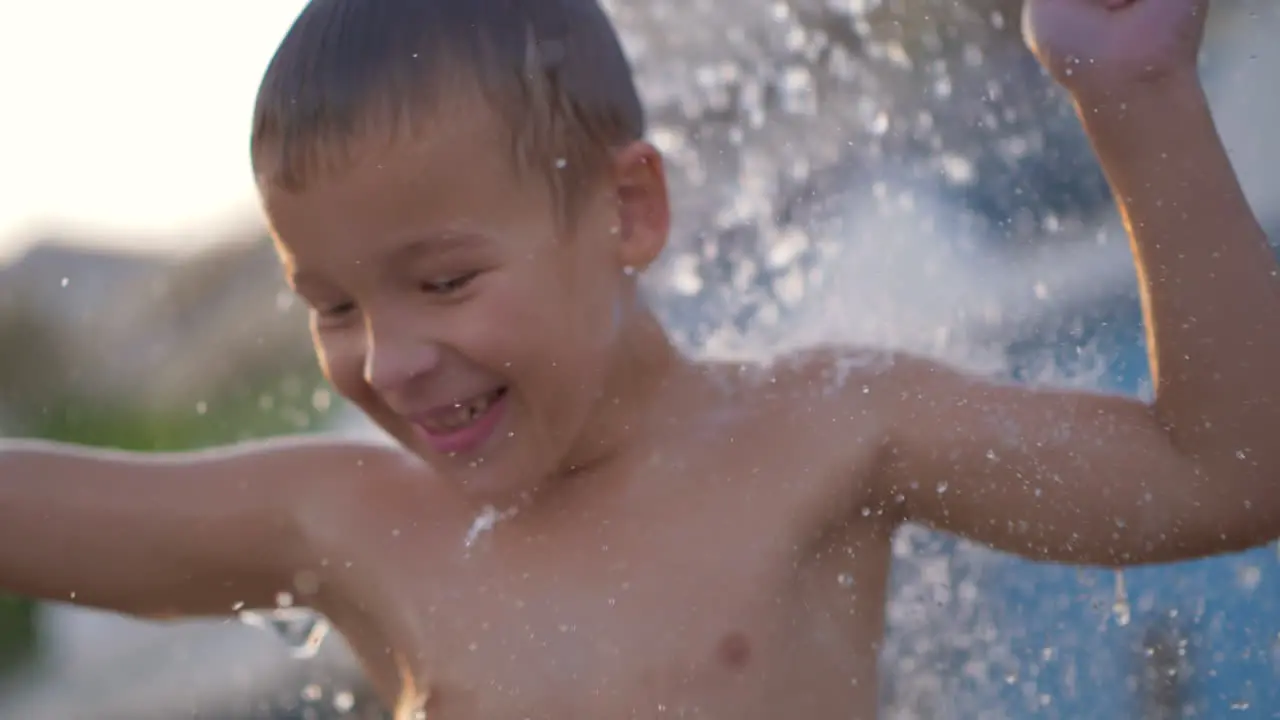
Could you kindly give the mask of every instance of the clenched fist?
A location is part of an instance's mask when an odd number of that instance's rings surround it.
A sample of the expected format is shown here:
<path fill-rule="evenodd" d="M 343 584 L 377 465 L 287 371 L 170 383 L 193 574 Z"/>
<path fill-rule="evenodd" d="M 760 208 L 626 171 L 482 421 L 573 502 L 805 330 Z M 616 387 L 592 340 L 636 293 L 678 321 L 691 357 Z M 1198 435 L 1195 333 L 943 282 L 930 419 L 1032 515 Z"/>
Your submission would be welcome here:
<path fill-rule="evenodd" d="M 1023 16 L 1023 31 L 1029 46 L 1053 77 L 1077 98 L 1131 91 L 1135 86 L 1155 83 L 1172 76 L 1194 75 L 1197 56 L 1203 36 L 1209 0 L 1026 0 Z"/>

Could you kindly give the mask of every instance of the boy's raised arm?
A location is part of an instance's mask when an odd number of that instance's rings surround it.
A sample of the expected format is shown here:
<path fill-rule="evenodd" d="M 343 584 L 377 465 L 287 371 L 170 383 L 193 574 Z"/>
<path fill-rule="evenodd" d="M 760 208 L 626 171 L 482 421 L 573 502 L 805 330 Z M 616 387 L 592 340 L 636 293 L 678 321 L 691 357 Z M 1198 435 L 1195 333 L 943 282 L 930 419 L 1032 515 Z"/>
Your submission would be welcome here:
<path fill-rule="evenodd" d="M 319 498 L 354 478 L 361 460 L 380 451 L 361 447 L 292 440 L 270 441 L 226 450 L 156 456 L 90 449 L 36 441 L 0 440 L 0 590 L 33 597 L 71 602 L 144 616 L 228 614 L 238 607 L 270 607 L 280 592 L 293 592 L 296 572 L 314 569 L 304 525 L 305 515 Z"/>
<path fill-rule="evenodd" d="M 1194 68 L 1207 5 L 1203 0 L 1030 0 L 1027 19 L 1041 59 L 1072 92 L 1131 235 L 1149 335 L 1156 398 L 1152 405 L 1122 398 L 999 386 L 965 377 L 926 362 L 906 361 L 880 381 L 897 401 L 888 406 L 884 498 L 900 498 L 904 516 L 1031 557 L 1072 562 L 1116 564 L 1171 560 L 1242 549 L 1280 537 L 1280 278 L 1266 238 L 1250 210 L 1218 136 Z"/>

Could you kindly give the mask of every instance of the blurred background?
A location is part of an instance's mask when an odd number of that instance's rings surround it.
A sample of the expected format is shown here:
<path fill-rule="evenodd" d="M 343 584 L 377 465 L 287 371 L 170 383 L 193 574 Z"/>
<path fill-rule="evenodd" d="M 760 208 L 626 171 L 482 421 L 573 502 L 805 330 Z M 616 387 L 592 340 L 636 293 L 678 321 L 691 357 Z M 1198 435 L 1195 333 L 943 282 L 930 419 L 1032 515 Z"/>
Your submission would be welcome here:
<path fill-rule="evenodd" d="M 1047 81 L 1019 40 L 1018 0 L 614 0 L 606 2 L 634 59 L 652 118 L 652 138 L 669 157 L 680 222 L 665 262 L 647 278 L 652 301 L 690 352 L 768 351 L 818 338 L 893 345 L 1023 379 L 1148 394 L 1145 354 L 1129 250 L 1095 162 L 1060 92 Z M 224 0 L 218 3 L 66 0 L 6 1 L 0 30 L 0 83 L 7 99 L 0 126 L 0 436 L 34 436 L 149 451 L 193 448 L 276 434 L 314 432 L 377 434 L 327 390 L 310 354 L 303 311 L 285 291 L 256 206 L 247 155 L 248 123 L 258 78 L 302 0 Z M 1201 562 L 1118 573 L 1034 565 L 913 528 L 899 535 L 884 656 L 885 718 L 1280 718 L 1280 558 L 1275 547 Z M 7 720 L 376 717 L 366 688 L 338 636 L 326 636 L 323 620 L 298 612 L 223 621 L 153 623 L 0 596 L 0 717 Z M 1271 92 L 1280 63 L 1280 2 L 1234 0 L 1214 4 L 1202 72 L 1239 174 L 1268 230 L 1280 230 L 1280 98 Z"/>

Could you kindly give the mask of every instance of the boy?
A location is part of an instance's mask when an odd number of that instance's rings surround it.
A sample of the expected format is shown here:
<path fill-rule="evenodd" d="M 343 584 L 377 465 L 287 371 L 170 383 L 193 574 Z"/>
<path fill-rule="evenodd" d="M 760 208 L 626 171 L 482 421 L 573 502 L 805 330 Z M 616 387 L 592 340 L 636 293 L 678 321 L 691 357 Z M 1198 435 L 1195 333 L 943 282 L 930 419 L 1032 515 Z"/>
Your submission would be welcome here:
<path fill-rule="evenodd" d="M 1161 562 L 1244 549 L 1280 536 L 1280 332 L 1277 269 L 1219 143 L 1195 71 L 1207 0 L 1028 0 L 1024 20 L 1035 52 L 1075 100 L 1132 234 L 1157 373 L 1155 402 L 989 384 L 912 356 L 865 364 L 854 350 L 819 349 L 757 368 L 683 359 L 640 300 L 636 275 L 662 251 L 670 221 L 661 157 L 647 142 L 627 63 L 595 0 L 312 0 L 267 69 L 256 112 L 252 160 L 289 281 L 311 306 L 316 351 L 333 386 L 403 444 L 397 449 L 315 440 L 272 441 L 236 449 L 156 458 L 17 442 L 0 451 L 0 587 L 146 616 L 214 614 L 275 605 L 283 593 L 326 614 L 341 629 L 398 718 L 826 718 L 873 717 L 890 534 L 903 521 L 920 522 L 1032 558 L 1103 566 Z M 487 505 L 505 511 L 486 534 L 468 532 Z"/>

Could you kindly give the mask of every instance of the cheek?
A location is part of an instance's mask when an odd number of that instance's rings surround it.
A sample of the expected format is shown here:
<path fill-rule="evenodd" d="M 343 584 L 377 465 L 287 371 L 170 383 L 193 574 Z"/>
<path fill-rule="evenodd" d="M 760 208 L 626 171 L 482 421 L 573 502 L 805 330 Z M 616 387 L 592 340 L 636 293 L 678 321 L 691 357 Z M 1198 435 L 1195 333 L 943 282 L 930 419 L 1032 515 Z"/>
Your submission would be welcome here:
<path fill-rule="evenodd" d="M 325 333 L 313 332 L 313 341 L 317 357 L 325 377 L 339 395 L 361 406 L 365 405 L 371 398 L 371 391 L 364 379 L 365 360 L 363 342 L 342 336 L 340 333 Z"/>
<path fill-rule="evenodd" d="M 489 367 L 506 381 L 514 385 L 522 398 L 533 405 L 529 408 L 544 421 L 557 423 L 564 413 L 576 414 L 578 388 L 588 383 L 587 373 L 597 363 L 583 354 L 592 347 L 581 306 L 576 302 L 571 288 L 540 275 L 536 277 L 511 277 L 512 282 L 493 285 L 478 295 L 455 327 L 459 350 L 471 359 Z"/>
<path fill-rule="evenodd" d="M 496 284 L 470 302 L 464 311 L 453 316 L 449 343 L 470 359 L 503 374 L 524 372 L 551 362 L 566 339 L 563 333 L 565 325 L 573 321 L 559 313 L 559 302 L 545 293 L 535 293 L 513 283 L 500 285 Z"/>
<path fill-rule="evenodd" d="M 592 337 L 598 333 L 595 308 L 600 300 L 584 296 L 579 287 L 558 277 L 553 277 L 532 287 L 512 288 L 507 297 L 500 298 L 501 308 L 494 313 L 501 313 L 502 320 L 492 325 L 492 331 L 503 335 L 502 341 L 510 344 L 513 352 L 531 359 L 541 360 L 542 364 L 566 362 L 594 344 Z"/>

